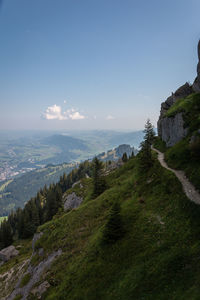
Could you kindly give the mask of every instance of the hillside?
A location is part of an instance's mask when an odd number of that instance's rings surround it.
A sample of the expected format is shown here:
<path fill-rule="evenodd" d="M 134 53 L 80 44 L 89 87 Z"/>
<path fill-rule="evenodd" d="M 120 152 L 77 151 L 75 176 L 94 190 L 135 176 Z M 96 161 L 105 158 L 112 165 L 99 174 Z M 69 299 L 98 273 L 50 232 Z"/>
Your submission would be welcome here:
<path fill-rule="evenodd" d="M 76 164 L 70 164 L 65 163 L 60 165 L 49 165 L 43 168 L 34 170 L 14 179 L 3 182 L 0 186 L 0 216 L 7 216 L 11 211 L 16 209 L 19 207 L 24 207 L 24 205 L 31 197 L 35 196 L 38 191 L 46 185 L 48 186 L 50 183 L 57 182 L 60 177 L 64 173 L 68 174 L 72 169 L 76 167 Z"/>
<path fill-rule="evenodd" d="M 0 184 L 0 216 L 7 216 L 11 211 L 16 209 L 19 207 L 23 208 L 25 203 L 32 197 L 34 197 L 38 191 L 46 185 L 48 186 L 52 183 L 58 182 L 60 177 L 64 173 L 68 174 L 74 168 L 79 164 L 76 163 L 63 163 L 65 164 L 55 165 L 50 164 L 43 168 L 38 169 L 28 172 L 27 173 L 9 180 L 5 181 Z M 129 145 L 121 145 L 116 148 L 107 152 L 108 153 L 103 152 L 96 157 L 104 161 L 115 161 L 121 158 L 126 151 L 128 157 L 132 155 L 132 152 L 137 153 L 137 150 Z M 47 141 L 53 143 L 57 141 L 65 143 L 66 139 L 60 138 L 60 136 L 56 136 L 56 138 L 46 138 Z M 71 137 L 67 137 L 67 141 L 71 140 Z"/>
<path fill-rule="evenodd" d="M 69 194 L 73 191 L 85 199 L 79 208 L 66 212 L 61 212 L 51 221 L 40 227 L 38 231 L 43 233 L 42 237 L 36 242 L 36 249 L 31 259 L 31 265 L 36 266 L 47 258 L 51 253 L 55 253 L 60 249 L 62 253 L 51 266 L 49 271 L 44 272 L 40 281 L 35 283 L 35 287 L 43 282 L 48 281 L 49 286 L 42 299 L 114 299 L 169 299 L 198 299 L 200 290 L 198 285 L 200 264 L 199 259 L 200 242 L 198 237 L 200 233 L 199 208 L 188 200 L 184 194 L 180 184 L 174 175 L 161 167 L 155 158 L 154 165 L 148 173 L 142 175 L 138 168 L 138 158 L 131 158 L 124 166 L 107 176 L 109 188 L 96 199 L 90 200 L 91 184 L 91 179 L 84 179 L 81 184 L 66 192 Z M 124 234 L 118 242 L 106 245 L 102 245 L 102 233 L 109 215 L 112 205 L 116 200 L 120 203 Z M 1 267 L 2 286 L 1 291 L 2 295 L 6 296 L 5 285 L 8 279 L 3 274 L 12 267 L 14 271 L 9 280 L 10 292 L 17 281 L 16 275 L 20 267 L 31 255 L 31 246 L 27 239 L 26 245 L 18 240 L 15 245 L 22 245 L 18 259 L 14 258 Z M 43 255 L 38 255 L 38 249 L 42 249 Z"/>

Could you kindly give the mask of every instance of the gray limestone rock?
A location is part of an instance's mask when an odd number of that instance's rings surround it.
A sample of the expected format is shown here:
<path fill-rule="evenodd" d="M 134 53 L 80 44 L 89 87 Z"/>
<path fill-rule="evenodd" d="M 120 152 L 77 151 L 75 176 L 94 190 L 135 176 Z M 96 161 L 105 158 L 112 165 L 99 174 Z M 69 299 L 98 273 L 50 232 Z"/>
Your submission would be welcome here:
<path fill-rule="evenodd" d="M 184 124 L 183 117 L 182 113 L 179 113 L 174 116 L 175 117 L 169 117 L 171 118 L 166 117 L 160 120 L 159 129 L 159 135 L 161 136 L 162 140 L 166 142 L 166 146 L 168 147 L 172 146 L 178 142 L 187 135 L 188 131 L 188 128 L 184 128 Z"/>
<path fill-rule="evenodd" d="M 185 83 L 184 85 L 177 89 L 175 93 L 171 93 L 173 94 L 169 97 L 168 97 L 166 101 L 161 104 L 161 108 L 160 115 L 157 125 L 158 132 L 158 136 L 164 141 L 165 141 L 167 146 L 172 146 L 183 138 L 187 135 L 188 129 L 184 127 L 183 114 L 179 113 L 173 117 L 167 118 L 169 117 L 165 117 L 165 115 L 169 108 L 179 99 L 184 98 L 191 94 L 193 92 L 193 88 L 188 84 L 190 83 Z"/>
<path fill-rule="evenodd" d="M 48 256 L 47 258 L 42 261 L 36 266 L 32 266 L 31 263 L 30 263 L 26 272 L 27 273 L 23 273 L 22 277 L 20 277 L 14 289 L 10 295 L 5 299 L 7 300 L 11 300 L 15 299 L 16 295 L 21 294 L 22 296 L 21 300 L 25 300 L 27 299 L 30 292 L 37 282 L 41 279 L 41 275 L 48 270 L 53 261 L 59 257 L 62 253 L 62 251 L 61 249 L 57 249 L 59 250 L 55 251 Z M 25 286 L 21 287 L 20 286 L 22 278 L 28 273 L 32 276 L 31 277 L 27 284 Z M 41 288 L 41 289 L 42 290 L 44 287 Z"/>
<path fill-rule="evenodd" d="M 40 239 L 40 238 L 43 234 L 43 232 L 39 232 L 41 233 L 35 233 L 32 240 L 32 248 L 34 252 L 34 250 L 36 241 Z"/>
<path fill-rule="evenodd" d="M 200 92 L 200 41 L 199 39 L 198 47 L 197 52 L 198 50 L 198 57 L 199 61 L 197 67 L 197 76 L 193 84 L 193 90 L 196 92 Z"/>
<path fill-rule="evenodd" d="M 44 256 L 44 249 L 43 248 L 39 248 L 38 251 L 38 255 L 40 256 Z"/>
<path fill-rule="evenodd" d="M 9 260 L 13 257 L 17 256 L 19 253 L 18 249 L 17 251 L 16 248 L 12 245 L 8 247 L 1 250 L 0 253 L 0 259 L 4 262 L 8 261 Z"/>
<path fill-rule="evenodd" d="M 64 210 L 67 211 L 67 210 L 76 208 L 82 203 L 83 199 L 82 197 L 78 197 L 74 191 L 73 193 L 72 193 L 68 195 L 63 198 L 64 206 Z"/>
<path fill-rule="evenodd" d="M 48 281 L 45 281 L 38 286 L 34 288 L 31 292 L 35 297 L 36 295 L 38 299 L 41 299 L 42 295 L 42 293 L 43 295 L 45 291 L 46 293 L 46 290 L 50 287 L 50 283 L 49 285 Z"/>
<path fill-rule="evenodd" d="M 183 138 L 187 135 L 188 129 L 184 127 L 183 115 L 182 113 L 178 113 L 173 117 L 165 117 L 165 115 L 168 110 L 178 99 L 187 97 L 189 95 L 194 92 L 200 92 L 200 42 L 199 40 L 198 47 L 198 57 L 199 61 L 197 67 L 197 76 L 192 86 L 187 83 L 182 86 L 174 93 L 169 97 L 168 97 L 166 101 L 161 104 L 161 108 L 160 115 L 157 125 L 158 131 L 158 136 L 164 141 L 165 141 L 167 146 L 172 146 Z"/>

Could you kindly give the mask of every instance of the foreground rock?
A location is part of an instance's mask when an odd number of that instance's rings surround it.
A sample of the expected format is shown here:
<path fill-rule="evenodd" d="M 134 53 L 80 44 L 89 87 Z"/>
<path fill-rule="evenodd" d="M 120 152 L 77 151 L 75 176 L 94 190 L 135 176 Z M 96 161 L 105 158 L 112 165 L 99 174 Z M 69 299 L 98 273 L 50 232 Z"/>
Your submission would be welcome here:
<path fill-rule="evenodd" d="M 6 300 L 13 300 L 16 296 L 21 295 L 21 300 L 26 300 L 29 294 L 32 289 L 40 279 L 42 274 L 48 270 L 53 261 L 57 258 L 62 254 L 62 250 L 60 248 L 59 250 L 52 253 L 44 260 L 40 262 L 37 266 L 32 266 L 30 263 L 27 270 L 19 280 L 14 290 L 11 294 L 11 295 L 6 298 Z M 30 278 L 26 285 L 22 287 L 21 286 L 22 279 L 29 274 Z M 46 288 L 45 290 L 48 288 L 46 284 Z"/>
<path fill-rule="evenodd" d="M 8 247 L 3 249 L 3 250 L 0 251 L 0 261 L 1 259 L 4 263 L 5 262 L 18 255 L 19 253 L 18 249 L 17 251 L 16 248 L 12 245 Z"/>
<path fill-rule="evenodd" d="M 48 281 L 44 281 L 44 282 L 39 285 L 39 286 L 34 288 L 31 292 L 31 293 L 39 299 L 41 299 L 42 295 L 42 293 L 43 295 L 45 291 L 46 293 L 46 290 L 50 287 L 50 283 L 49 285 Z"/>

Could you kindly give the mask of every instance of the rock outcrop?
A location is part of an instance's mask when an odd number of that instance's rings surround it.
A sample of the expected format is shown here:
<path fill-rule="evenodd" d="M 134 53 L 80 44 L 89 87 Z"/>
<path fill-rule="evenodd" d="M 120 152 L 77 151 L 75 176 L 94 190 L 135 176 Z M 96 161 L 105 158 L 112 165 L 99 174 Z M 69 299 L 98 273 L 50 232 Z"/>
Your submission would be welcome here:
<path fill-rule="evenodd" d="M 43 295 L 45 291 L 46 293 L 46 290 L 50 287 L 50 283 L 49 285 L 48 281 L 45 281 L 38 286 L 34 288 L 31 292 L 33 295 L 39 299 L 41 299 L 42 295 L 42 293 Z"/>
<path fill-rule="evenodd" d="M 193 90 L 196 92 L 200 92 L 200 41 L 199 39 L 198 48 L 198 57 L 199 61 L 197 67 L 197 76 L 193 84 Z"/>
<path fill-rule="evenodd" d="M 0 261 L 1 259 L 4 263 L 5 262 L 9 260 L 13 257 L 17 256 L 19 253 L 18 249 L 17 251 L 16 248 L 12 245 L 8 247 L 3 249 L 3 250 L 0 251 Z"/>
<path fill-rule="evenodd" d="M 40 233 L 35 233 L 32 240 L 32 244 L 33 254 L 35 250 L 35 243 L 38 242 L 36 241 L 40 239 L 43 234 L 43 232 L 38 232 Z"/>
<path fill-rule="evenodd" d="M 30 292 L 40 280 L 41 279 L 41 275 L 49 269 L 53 261 L 59 257 L 62 253 L 62 249 L 57 249 L 59 250 L 55 251 L 49 255 L 48 256 L 45 260 L 41 261 L 37 266 L 32 266 L 30 263 L 26 271 L 23 275 L 18 281 L 14 289 L 10 295 L 5 299 L 7 300 L 11 300 L 15 299 L 18 295 L 22 295 L 20 299 L 25 300 L 27 299 Z M 26 285 L 22 287 L 21 288 L 21 283 L 22 279 L 28 274 L 30 274 L 30 278 Z M 45 282 L 45 286 L 43 286 L 40 290 L 41 293 L 48 288 L 48 286 Z"/>
<path fill-rule="evenodd" d="M 185 128 L 184 123 L 183 117 L 183 113 L 180 113 L 180 112 L 175 115 L 171 117 L 166 117 L 166 113 L 169 109 L 178 99 L 185 98 L 191 94 L 192 93 L 196 92 L 200 92 L 200 42 L 199 40 L 198 47 L 198 54 L 199 62 L 197 68 L 197 76 L 192 86 L 188 83 L 185 83 L 184 85 L 177 89 L 175 93 L 174 93 L 169 97 L 168 97 L 166 101 L 161 104 L 161 108 L 160 115 L 157 125 L 158 131 L 158 135 L 165 143 L 166 141 L 166 146 L 168 147 L 172 146 L 178 142 L 187 135 L 188 131 L 188 128 Z"/>
<path fill-rule="evenodd" d="M 82 203 L 83 199 L 82 197 L 77 196 L 75 192 L 72 193 L 68 195 L 63 197 L 64 207 L 64 209 L 65 211 L 76 208 Z"/>
<path fill-rule="evenodd" d="M 172 117 L 166 117 L 165 115 L 166 113 L 173 104 L 179 99 L 184 98 L 191 94 L 193 91 L 192 86 L 189 85 L 189 83 L 186 83 L 182 86 L 174 93 L 169 97 L 168 97 L 166 101 L 161 104 L 161 108 L 160 115 L 157 125 L 158 130 L 158 134 L 161 139 L 167 143 L 165 144 L 169 147 L 172 146 L 183 138 L 187 135 L 188 129 L 184 128 L 184 124 L 183 117 L 182 113 L 179 113 Z"/>
<path fill-rule="evenodd" d="M 111 160 L 112 161 L 116 161 L 122 158 L 123 154 L 126 153 L 128 157 L 131 156 L 132 152 L 136 155 L 138 152 L 135 148 L 130 146 L 131 145 L 126 144 L 122 144 L 117 147 L 117 148 L 110 150 L 109 150 L 98 155 L 97 158 L 103 161 L 107 161 Z"/>

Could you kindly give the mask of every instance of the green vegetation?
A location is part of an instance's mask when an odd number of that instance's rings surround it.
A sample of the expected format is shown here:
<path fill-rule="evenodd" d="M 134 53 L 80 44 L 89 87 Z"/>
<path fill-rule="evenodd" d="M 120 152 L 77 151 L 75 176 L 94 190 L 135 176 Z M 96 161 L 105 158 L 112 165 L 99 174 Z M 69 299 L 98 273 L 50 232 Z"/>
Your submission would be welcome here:
<path fill-rule="evenodd" d="M 194 155 L 192 147 L 192 143 L 190 143 L 190 139 L 189 137 L 182 140 L 178 143 L 172 147 L 168 149 L 165 153 L 165 157 L 166 161 L 170 167 L 177 169 L 180 169 L 185 171 L 186 175 L 188 178 L 194 185 L 199 191 L 200 189 L 200 180 L 199 182 L 200 174 L 200 161 L 198 156 Z M 199 150 L 198 153 L 199 155 Z"/>
<path fill-rule="evenodd" d="M 29 281 L 30 281 L 31 277 L 31 275 L 32 274 L 28 273 L 26 274 L 25 274 L 20 283 L 20 286 L 21 288 L 25 286 L 25 284 L 26 286 Z"/>
<path fill-rule="evenodd" d="M 125 152 L 122 157 L 122 161 L 124 162 L 127 162 L 128 160 L 127 153 Z"/>
<path fill-rule="evenodd" d="M 190 95 L 186 98 L 178 99 L 169 109 L 166 113 L 165 116 L 168 117 L 172 117 L 178 113 L 178 112 L 182 112 L 187 110 L 187 112 L 190 107 L 191 107 L 192 103 L 192 96 L 194 95 Z"/>
<path fill-rule="evenodd" d="M 111 208 L 106 225 L 105 226 L 103 233 L 103 243 L 105 244 L 109 244 L 114 243 L 121 238 L 122 238 L 124 232 L 123 231 L 123 227 L 120 212 L 120 206 L 118 202 L 119 201 L 115 201 Z"/>
<path fill-rule="evenodd" d="M 51 285 L 44 299 L 68 299 L 72 300 L 83 299 L 91 300 L 98 299 L 120 299 L 124 300 L 143 299 L 153 300 L 198 299 L 200 290 L 199 286 L 200 224 L 200 208 L 188 200 L 184 194 L 180 183 L 172 173 L 162 168 L 157 160 L 153 160 L 153 167 L 142 174 L 138 170 L 140 161 L 137 157 L 131 159 L 120 168 L 106 177 L 109 188 L 94 200 L 89 197 L 92 188 L 90 179 L 86 179 L 89 185 L 85 185 L 86 195 L 83 203 L 78 209 L 59 215 L 39 228 L 44 233 L 39 242 L 39 246 L 44 248 L 46 255 L 62 247 L 63 253 L 52 266 L 46 278 Z M 110 218 L 110 213 L 116 200 L 121 207 L 120 215 L 123 223 L 123 235 L 121 239 L 106 246 L 102 246 L 102 241 L 104 229 Z"/>
<path fill-rule="evenodd" d="M 14 300 L 18 300 L 22 299 L 22 295 L 20 294 L 19 294 L 15 296 Z"/>
<path fill-rule="evenodd" d="M 55 165 L 57 166 L 50 165 L 44 168 L 34 170 L 14 179 L 10 180 L 3 184 L 0 188 L 0 193 L 1 197 L 0 204 L 0 216 L 8 215 L 11 211 L 19 207 L 23 208 L 25 203 L 32 197 L 34 197 L 39 190 L 46 184 L 47 186 L 54 182 L 58 181 L 60 177 L 64 173 L 68 174 L 72 169 L 76 167 L 76 164 L 64 164 L 60 165 Z"/>
<path fill-rule="evenodd" d="M 157 149 L 162 152 L 165 152 L 167 149 L 166 144 L 165 142 L 161 140 L 161 137 L 160 139 L 157 135 L 157 137 L 155 137 L 153 144 L 153 146 Z"/>
<path fill-rule="evenodd" d="M 140 146 L 141 150 L 139 153 L 140 165 L 141 171 L 147 170 L 152 166 L 153 162 L 151 149 L 151 145 L 153 144 L 155 136 L 155 131 L 154 133 L 153 125 L 151 124 L 149 119 L 148 119 L 145 125 L 144 134 L 144 140 L 141 144 Z"/>
<path fill-rule="evenodd" d="M 7 181 L 0 186 L 0 192 L 3 192 L 8 185 L 13 181 L 11 180 L 9 180 Z"/>
<path fill-rule="evenodd" d="M 172 147 L 166 149 L 165 143 L 158 138 L 157 137 L 154 143 L 154 147 L 165 153 L 165 157 L 166 161 L 171 168 L 184 170 L 188 178 L 194 185 L 200 191 L 200 180 L 199 182 L 200 174 L 200 118 L 200 93 L 193 93 L 184 99 L 180 99 L 176 101 L 172 107 L 167 111 L 166 116 L 170 117 L 174 115 L 179 112 L 183 112 L 184 126 L 188 128 L 188 133 L 187 137 L 183 139 Z"/>
<path fill-rule="evenodd" d="M 45 293 L 45 300 L 80 300 L 84 299 L 91 300 L 97 299 L 102 300 L 114 299 L 119 300 L 179 300 L 199 300 L 200 288 L 199 284 L 200 254 L 200 207 L 193 203 L 185 196 L 180 183 L 173 173 L 161 167 L 150 147 L 154 140 L 153 128 L 148 120 L 145 129 L 145 135 L 140 154 L 127 160 L 120 168 L 103 177 L 103 166 L 97 158 L 92 163 L 86 162 L 66 176 L 61 177 L 59 182 L 41 190 L 37 197 L 29 201 L 20 215 L 9 216 L 8 222 L 15 234 L 23 237 L 24 232 L 31 231 L 31 225 L 34 225 L 34 230 L 42 231 L 44 235 L 36 242 L 35 249 L 43 248 L 44 256 L 40 257 L 37 252 L 33 255 L 31 263 L 36 265 L 54 251 L 62 248 L 62 255 L 52 264 L 50 269 L 42 278 L 49 282 L 50 287 Z M 182 168 L 195 176 L 191 179 L 198 185 L 197 179 L 200 175 L 196 173 L 199 161 L 198 150 L 198 131 L 193 140 L 190 135 L 170 149 L 166 149 L 160 140 L 156 139 L 154 144 L 165 150 L 167 162 L 178 168 Z M 83 196 L 84 200 L 79 208 L 64 212 L 62 208 L 61 198 L 63 193 L 67 194 L 73 191 Z M 72 184 L 81 178 L 81 185 L 77 184 L 72 189 Z M 22 281 L 25 285 L 30 279 L 25 275 Z M 85 178 L 85 173 L 92 175 L 93 166 L 93 178 Z M 106 188 L 102 189 L 101 180 L 106 184 Z M 15 221 L 18 220 L 17 227 Z"/>
<path fill-rule="evenodd" d="M 1 222 L 0 227 L 0 249 L 1 249 L 10 245 L 11 243 L 12 245 L 13 239 L 13 234 L 11 224 L 7 221 L 9 220 L 5 219 L 3 220 L 5 221 Z"/>
<path fill-rule="evenodd" d="M 93 167 L 92 165 L 93 171 L 93 183 L 92 198 L 95 198 L 103 192 L 106 188 L 106 184 L 105 179 L 103 174 L 103 170 L 104 166 L 102 161 L 100 161 L 96 156 L 93 161 Z"/>
<path fill-rule="evenodd" d="M 0 217 L 0 224 L 5 220 L 7 220 L 7 216 L 3 216 L 5 217 Z"/>
<path fill-rule="evenodd" d="M 200 128 L 200 93 L 194 93 L 185 98 L 177 100 L 170 108 L 166 113 L 166 117 L 171 117 L 178 113 L 179 112 L 183 112 L 184 121 L 185 123 L 185 127 L 189 127 L 189 132 L 191 133 Z"/>
<path fill-rule="evenodd" d="M 70 174 L 61 176 L 59 182 L 56 184 L 51 184 L 48 188 L 45 184 L 44 188 L 39 191 L 36 196 L 28 201 L 23 209 L 18 208 L 15 212 L 10 213 L 7 220 L 5 220 L 1 223 L 0 230 L 0 249 L 8 246 L 12 243 L 13 239 L 20 238 L 28 238 L 32 236 L 36 231 L 38 226 L 52 219 L 52 218 L 58 211 L 62 210 L 62 195 L 67 189 L 71 188 L 74 183 L 82 178 L 84 178 L 87 174 L 91 175 L 91 162 L 86 161 L 80 164 L 79 167 L 71 171 Z M 102 180 L 99 182 L 103 182 Z"/>

